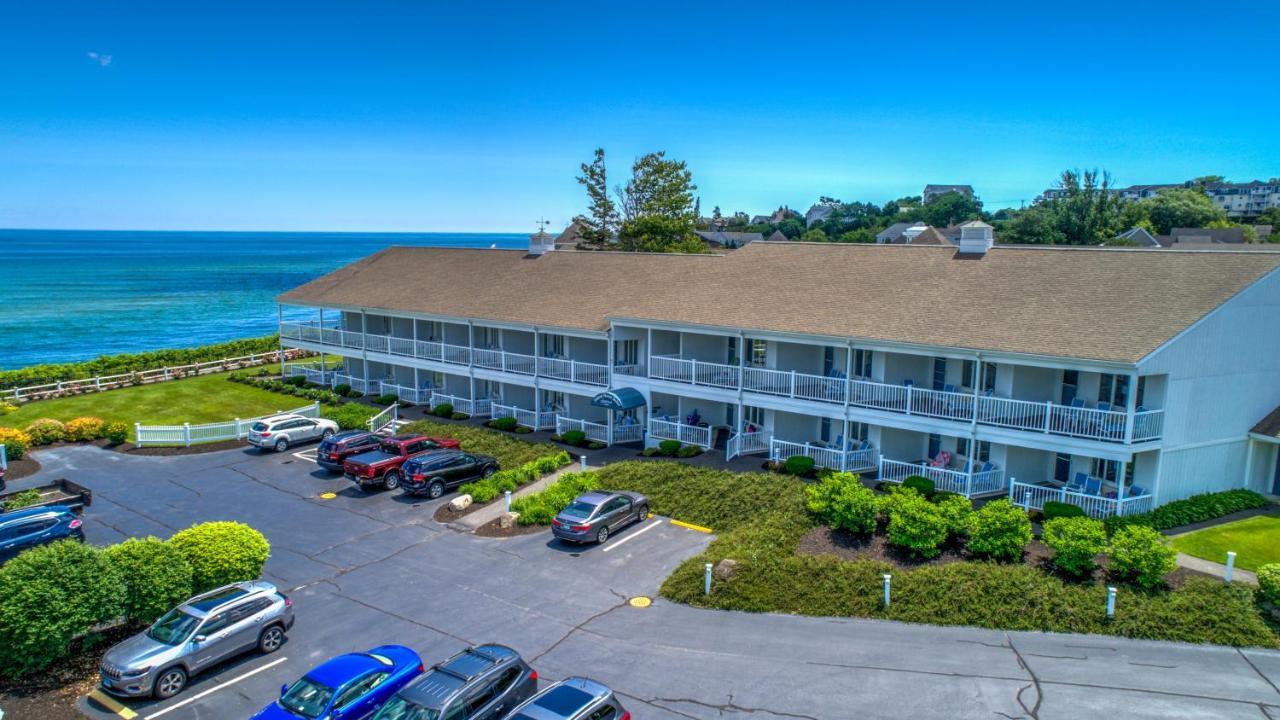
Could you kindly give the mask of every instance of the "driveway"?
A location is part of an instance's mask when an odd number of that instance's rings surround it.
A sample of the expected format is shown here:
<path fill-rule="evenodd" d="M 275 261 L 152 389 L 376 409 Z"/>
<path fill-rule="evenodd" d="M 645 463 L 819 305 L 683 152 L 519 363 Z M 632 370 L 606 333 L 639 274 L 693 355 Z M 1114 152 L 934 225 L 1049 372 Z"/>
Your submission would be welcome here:
<path fill-rule="evenodd" d="M 135 535 L 168 535 L 195 522 L 220 519 L 243 520 L 265 533 L 273 545 L 265 575 L 292 594 L 298 620 L 285 647 L 270 657 L 251 655 L 196 678 L 184 694 L 163 703 L 126 702 L 141 719 L 246 717 L 275 698 L 280 686 L 329 656 L 389 642 L 411 645 L 431 664 L 468 644 L 494 640 L 516 647 L 547 680 L 580 673 L 605 681 L 622 694 L 637 720 L 678 718 L 763 720 L 769 718 L 1223 718 L 1280 719 L 1280 653 L 1090 636 L 1053 635 L 911 625 L 877 621 L 731 613 L 696 609 L 659 600 L 644 609 L 627 604 L 635 596 L 655 597 L 661 580 L 682 560 L 701 551 L 709 537 L 655 519 L 625 531 L 603 547 L 564 547 L 545 533 L 492 540 L 454 532 L 431 520 L 436 504 L 380 493 L 366 494 L 320 472 L 304 452 L 278 455 L 236 450 L 182 457 L 132 457 L 86 446 L 41 452 L 44 471 L 14 488 L 66 476 L 95 490 L 85 523 L 90 541 L 105 544 Z M 106 719 L 114 715 L 85 703 L 85 713 Z"/>

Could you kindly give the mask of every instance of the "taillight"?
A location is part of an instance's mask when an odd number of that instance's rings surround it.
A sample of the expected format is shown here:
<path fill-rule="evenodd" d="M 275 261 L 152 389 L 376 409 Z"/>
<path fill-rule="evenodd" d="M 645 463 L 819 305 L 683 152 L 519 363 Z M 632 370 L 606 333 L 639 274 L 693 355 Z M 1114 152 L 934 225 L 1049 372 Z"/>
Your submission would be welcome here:
<path fill-rule="evenodd" d="M 365 475 L 368 477 L 373 477 L 375 474 L 375 470 L 372 466 L 365 468 Z"/>
<path fill-rule="evenodd" d="M 559 527 L 563 524 L 557 519 L 553 519 L 551 524 L 555 527 Z"/>
<path fill-rule="evenodd" d="M 293 603 L 291 599 L 292 598 L 285 597 L 284 599 L 285 607 L 290 609 Z"/>
<path fill-rule="evenodd" d="M 573 525 L 570 529 L 575 532 L 582 532 L 586 531 L 590 529 L 590 525 Z"/>
<path fill-rule="evenodd" d="M 330 453 L 330 458 L 335 461 L 340 459 L 340 457 L 339 453 Z"/>
<path fill-rule="evenodd" d="M 624 711 L 624 712 L 620 719 L 618 720 L 631 720 L 631 716 L 629 712 L 630 711 Z"/>
<path fill-rule="evenodd" d="M 73 530 L 79 528 L 83 524 L 82 520 L 78 518 L 73 518 L 69 524 L 69 528 Z"/>
<path fill-rule="evenodd" d="M 426 475 L 420 474 L 415 474 L 412 476 L 415 481 L 421 481 L 425 480 Z"/>
<path fill-rule="evenodd" d="M 537 671 L 533 669 L 530 669 L 530 677 L 529 679 L 536 682 L 539 678 Z"/>
<path fill-rule="evenodd" d="M 272 432 L 266 431 L 260 432 L 260 436 L 264 438 L 269 437 L 270 437 L 271 433 Z"/>
<path fill-rule="evenodd" d="M 417 669 L 418 673 L 421 673 L 425 672 L 425 665 L 421 663 L 420 663 Z"/>

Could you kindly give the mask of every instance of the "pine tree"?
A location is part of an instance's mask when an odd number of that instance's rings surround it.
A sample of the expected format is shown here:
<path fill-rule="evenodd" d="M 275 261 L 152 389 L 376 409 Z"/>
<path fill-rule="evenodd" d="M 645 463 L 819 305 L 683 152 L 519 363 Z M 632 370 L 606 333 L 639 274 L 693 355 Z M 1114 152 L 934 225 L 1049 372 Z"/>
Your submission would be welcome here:
<path fill-rule="evenodd" d="M 589 200 L 589 216 L 579 216 L 575 218 L 581 227 L 580 234 L 583 244 L 594 247 L 603 247 L 615 236 L 619 225 L 618 213 L 608 191 L 604 149 L 598 147 L 594 153 L 594 161 L 581 165 L 582 176 L 577 177 L 578 182 L 586 188 Z"/>

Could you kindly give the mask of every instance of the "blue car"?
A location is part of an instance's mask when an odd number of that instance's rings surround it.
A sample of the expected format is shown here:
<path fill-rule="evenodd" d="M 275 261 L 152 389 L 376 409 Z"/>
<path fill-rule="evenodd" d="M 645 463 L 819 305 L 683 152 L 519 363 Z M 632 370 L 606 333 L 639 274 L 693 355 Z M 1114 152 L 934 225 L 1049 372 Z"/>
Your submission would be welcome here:
<path fill-rule="evenodd" d="M 82 519 L 69 508 L 60 506 L 47 506 L 22 509 L 0 514 L 0 564 L 29 548 L 69 538 L 83 542 L 85 538 Z"/>
<path fill-rule="evenodd" d="M 399 690 L 425 670 L 419 654 L 409 648 L 397 645 L 383 645 L 365 652 L 340 655 L 316 667 L 295 683 L 281 687 L 281 698 L 253 716 L 253 720 L 339 720 L 359 720 L 371 715 Z"/>

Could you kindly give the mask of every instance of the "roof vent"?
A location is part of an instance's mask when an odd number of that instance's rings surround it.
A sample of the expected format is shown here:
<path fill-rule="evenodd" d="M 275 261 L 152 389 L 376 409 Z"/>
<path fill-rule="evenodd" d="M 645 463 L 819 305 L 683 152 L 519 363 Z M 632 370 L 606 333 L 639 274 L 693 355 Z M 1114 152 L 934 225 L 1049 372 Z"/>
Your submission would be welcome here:
<path fill-rule="evenodd" d="M 539 232 L 530 236 L 528 254 L 535 257 L 555 249 L 555 237 L 545 232 L 545 230 L 540 230 Z"/>
<path fill-rule="evenodd" d="M 959 254 L 980 256 L 984 255 L 994 244 L 993 227 L 980 221 L 971 221 L 960 225 Z"/>

